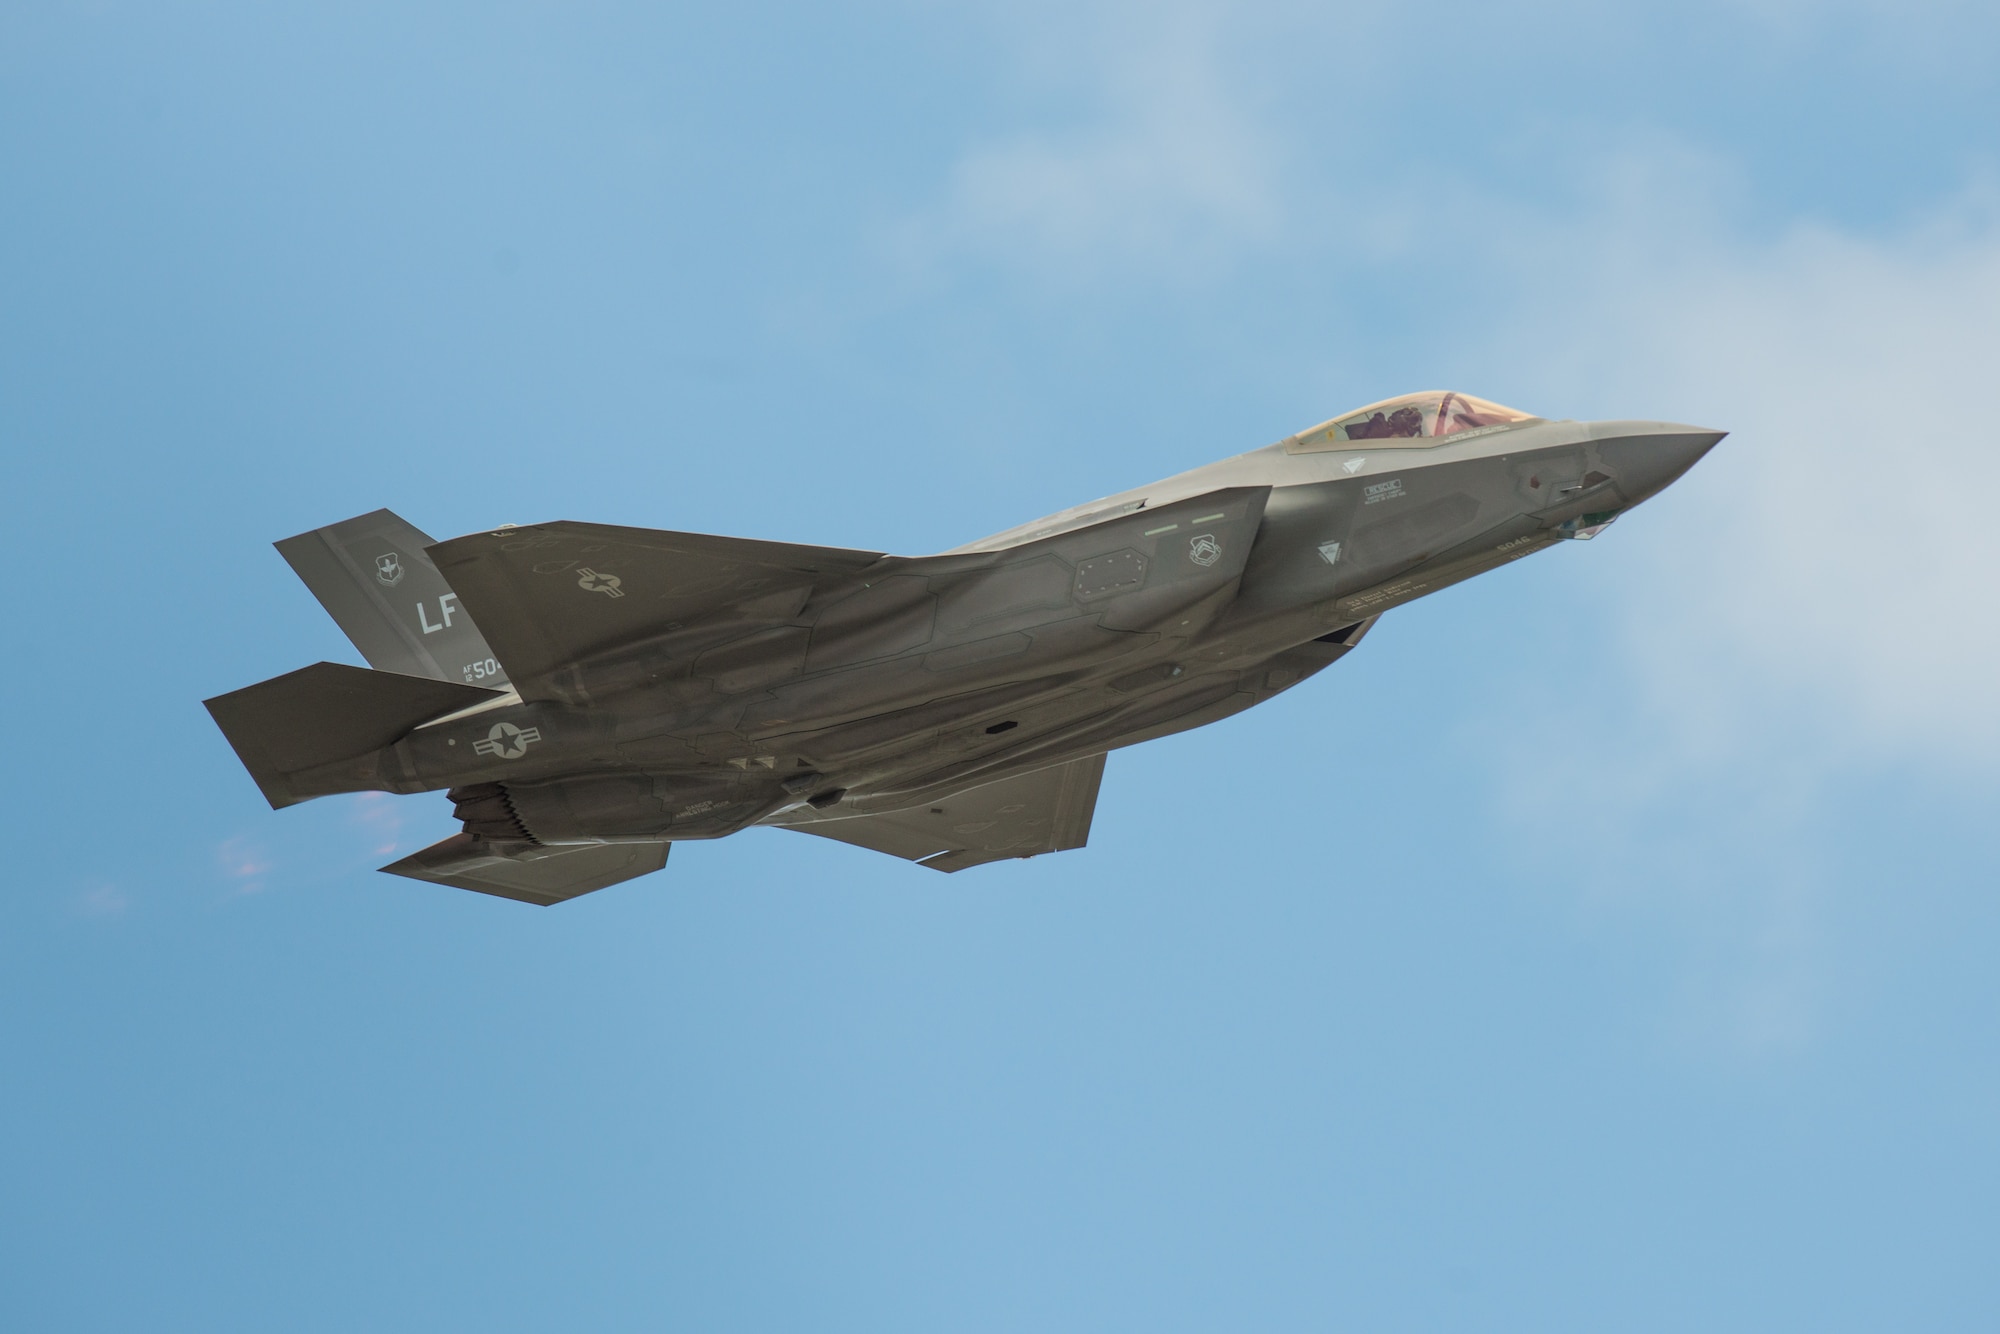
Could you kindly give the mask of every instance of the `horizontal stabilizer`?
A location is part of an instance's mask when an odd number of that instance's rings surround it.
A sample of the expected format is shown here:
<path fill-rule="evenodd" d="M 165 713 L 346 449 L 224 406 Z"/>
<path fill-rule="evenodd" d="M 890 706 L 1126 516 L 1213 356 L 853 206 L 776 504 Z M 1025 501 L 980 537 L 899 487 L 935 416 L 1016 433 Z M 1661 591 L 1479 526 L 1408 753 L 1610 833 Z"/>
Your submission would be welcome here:
<path fill-rule="evenodd" d="M 544 906 L 549 906 L 664 868 L 671 844 L 664 842 L 571 845 L 499 844 L 462 832 L 380 869 L 384 872 Z"/>
<path fill-rule="evenodd" d="M 371 666 L 377 670 L 503 687 L 506 682 L 484 638 L 426 552 L 434 540 L 386 508 L 279 541 L 275 546 Z"/>
<path fill-rule="evenodd" d="M 1087 841 L 1106 757 L 1100 754 L 970 789 L 907 811 L 828 819 L 806 806 L 772 823 L 914 861 L 930 869 L 952 872 L 993 861 L 1084 847 Z"/>
<path fill-rule="evenodd" d="M 271 805 L 280 808 L 333 792 L 367 790 L 365 765 L 346 775 L 311 774 L 344 761 L 367 759 L 425 722 L 495 697 L 498 692 L 451 682 L 323 662 L 208 700 L 206 707 Z"/>
<path fill-rule="evenodd" d="M 788 617 L 818 580 L 855 573 L 882 559 L 880 553 L 576 522 L 556 522 L 460 537 L 431 547 L 429 553 L 493 648 L 515 688 L 528 700 L 556 697 L 549 677 L 570 662 L 737 604 L 782 602 L 788 589 L 801 594 L 778 619 Z"/>

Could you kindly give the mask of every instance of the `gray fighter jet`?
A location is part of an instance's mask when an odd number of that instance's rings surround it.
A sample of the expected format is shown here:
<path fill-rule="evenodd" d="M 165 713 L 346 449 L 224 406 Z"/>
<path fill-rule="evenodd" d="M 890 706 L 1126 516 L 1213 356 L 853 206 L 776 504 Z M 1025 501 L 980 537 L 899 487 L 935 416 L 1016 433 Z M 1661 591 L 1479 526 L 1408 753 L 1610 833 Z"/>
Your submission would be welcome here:
<path fill-rule="evenodd" d="M 719 838 L 760 823 L 835 839 L 947 871 L 1084 845 L 1108 751 L 1219 720 L 1295 686 L 1352 650 L 1385 611 L 1566 539 L 1588 538 L 1686 472 L 1724 433 L 1650 421 L 1549 421 L 1457 393 L 1429 392 L 1378 402 L 1255 451 L 1063 512 L 938 555 L 920 557 L 571 522 L 504 528 L 437 543 L 385 509 L 276 544 L 374 670 L 325 662 L 207 701 L 210 712 L 274 809 L 333 793 L 447 791 L 464 831 L 382 870 L 546 906 L 662 868 L 674 841 Z"/>

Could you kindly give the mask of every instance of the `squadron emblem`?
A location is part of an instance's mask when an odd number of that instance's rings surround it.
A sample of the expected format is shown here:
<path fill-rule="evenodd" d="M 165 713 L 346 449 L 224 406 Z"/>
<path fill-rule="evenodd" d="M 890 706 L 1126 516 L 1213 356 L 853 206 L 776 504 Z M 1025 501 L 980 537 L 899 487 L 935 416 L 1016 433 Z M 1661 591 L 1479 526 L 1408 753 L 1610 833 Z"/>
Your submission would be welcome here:
<path fill-rule="evenodd" d="M 1203 533 L 1191 539 L 1189 553 L 1189 557 L 1195 564 L 1205 567 L 1214 565 L 1222 554 L 1222 546 L 1213 534 Z"/>
<path fill-rule="evenodd" d="M 385 586 L 393 586 L 400 582 L 404 574 L 398 554 L 392 551 L 379 556 L 375 559 L 376 579 Z"/>

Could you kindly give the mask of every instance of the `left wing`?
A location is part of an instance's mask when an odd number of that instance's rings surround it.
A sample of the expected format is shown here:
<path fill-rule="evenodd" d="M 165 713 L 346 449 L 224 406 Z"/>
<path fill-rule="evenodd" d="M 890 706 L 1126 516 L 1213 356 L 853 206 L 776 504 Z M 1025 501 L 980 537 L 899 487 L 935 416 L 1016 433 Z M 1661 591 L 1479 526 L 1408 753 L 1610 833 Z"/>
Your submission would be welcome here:
<path fill-rule="evenodd" d="M 462 537 L 431 546 L 427 550 L 524 699 L 566 698 L 575 693 L 552 679 L 565 665 L 638 638 L 737 606 L 751 622 L 783 623 L 794 614 L 821 580 L 855 573 L 881 560 L 881 553 L 572 522 L 557 522 Z"/>
<path fill-rule="evenodd" d="M 915 861 L 930 869 L 953 872 L 996 860 L 1027 857 L 1086 845 L 1106 757 L 1099 754 L 971 789 L 913 809 L 885 814 L 831 818 L 808 807 L 782 817 L 778 825 Z"/>

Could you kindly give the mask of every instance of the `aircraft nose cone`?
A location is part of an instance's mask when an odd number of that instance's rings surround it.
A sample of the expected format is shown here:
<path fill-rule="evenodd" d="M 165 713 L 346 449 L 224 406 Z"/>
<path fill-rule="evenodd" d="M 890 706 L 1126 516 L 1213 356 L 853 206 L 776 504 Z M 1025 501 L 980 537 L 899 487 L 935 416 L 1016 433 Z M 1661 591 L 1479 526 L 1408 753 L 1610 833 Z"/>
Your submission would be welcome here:
<path fill-rule="evenodd" d="M 1615 471 L 1619 490 L 1634 504 L 1658 493 L 1685 473 L 1724 437 L 1727 432 L 1673 423 L 1608 422 L 1592 432 L 1597 437 L 1600 457 Z"/>

